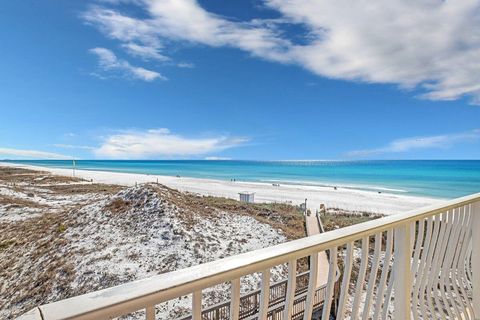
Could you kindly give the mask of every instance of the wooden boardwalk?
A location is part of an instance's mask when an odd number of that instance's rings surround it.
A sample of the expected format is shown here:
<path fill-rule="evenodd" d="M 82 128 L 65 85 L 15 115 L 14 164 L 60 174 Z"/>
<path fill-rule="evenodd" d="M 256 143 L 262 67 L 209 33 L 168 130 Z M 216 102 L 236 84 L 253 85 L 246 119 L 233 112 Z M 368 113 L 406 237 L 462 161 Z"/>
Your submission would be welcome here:
<path fill-rule="evenodd" d="M 317 288 L 327 285 L 329 270 L 329 262 L 325 251 L 323 251 L 318 253 L 318 267 Z M 307 234 L 308 237 L 314 235 L 321 233 L 320 226 L 316 214 L 313 213 L 309 215 L 305 215 Z"/>

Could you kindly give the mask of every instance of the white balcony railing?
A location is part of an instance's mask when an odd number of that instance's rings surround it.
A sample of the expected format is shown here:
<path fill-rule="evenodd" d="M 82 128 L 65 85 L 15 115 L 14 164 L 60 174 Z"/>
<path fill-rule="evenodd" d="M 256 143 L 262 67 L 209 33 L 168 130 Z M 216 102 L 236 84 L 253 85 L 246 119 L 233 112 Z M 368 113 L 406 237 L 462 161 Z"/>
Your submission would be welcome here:
<path fill-rule="evenodd" d="M 263 275 L 254 318 L 263 319 L 311 319 L 313 313 L 325 320 L 331 315 L 339 319 L 349 318 L 354 319 L 480 319 L 480 193 L 447 202 L 443 205 L 421 209 L 383 218 L 259 250 L 164 274 L 37 307 L 20 318 L 25 319 L 109 319 L 144 309 L 146 320 L 155 319 L 155 306 L 166 301 L 192 293 L 192 320 L 213 319 L 202 313 L 202 290 L 226 282 L 231 282 L 231 300 L 223 310 L 224 315 L 215 319 L 239 319 L 243 305 L 240 298 L 240 277 L 259 272 Z M 270 268 L 283 264 L 288 264 L 288 276 L 282 293 L 284 298 L 281 308 L 271 308 L 273 296 L 270 281 Z M 329 280 L 322 292 L 322 307 L 318 310 L 316 300 L 319 290 L 316 286 L 318 253 L 327 250 L 329 258 Z M 305 287 L 301 314 L 293 310 L 298 300 L 297 279 L 297 261 L 304 257 L 309 257 L 311 271 L 307 274 L 308 281 Z M 339 270 L 341 277 L 337 283 L 336 274 Z"/>

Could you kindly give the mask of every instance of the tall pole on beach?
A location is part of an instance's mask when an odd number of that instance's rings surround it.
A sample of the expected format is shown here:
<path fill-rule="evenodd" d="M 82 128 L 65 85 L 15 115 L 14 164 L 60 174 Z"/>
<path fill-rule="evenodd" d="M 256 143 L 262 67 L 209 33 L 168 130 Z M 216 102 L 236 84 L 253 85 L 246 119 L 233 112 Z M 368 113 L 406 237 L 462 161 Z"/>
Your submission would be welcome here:
<path fill-rule="evenodd" d="M 73 169 L 73 177 L 75 177 L 75 169 L 76 163 L 74 158 L 72 161 L 73 162 L 73 166 L 72 171 Z"/>

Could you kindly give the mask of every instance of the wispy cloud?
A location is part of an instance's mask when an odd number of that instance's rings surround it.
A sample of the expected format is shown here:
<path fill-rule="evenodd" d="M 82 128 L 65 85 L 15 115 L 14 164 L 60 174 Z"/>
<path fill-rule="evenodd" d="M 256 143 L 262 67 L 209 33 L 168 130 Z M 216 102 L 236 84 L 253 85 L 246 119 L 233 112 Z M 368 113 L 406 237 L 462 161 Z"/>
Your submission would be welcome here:
<path fill-rule="evenodd" d="M 150 46 L 140 45 L 135 43 L 129 42 L 131 43 L 126 43 L 121 46 L 130 54 L 130 55 L 141 58 L 145 60 L 151 60 L 166 61 L 170 60 L 169 58 L 159 53 L 158 50 Z"/>
<path fill-rule="evenodd" d="M 199 138 L 192 138 L 186 137 L 172 133 L 166 128 L 152 129 L 144 131 L 134 130 L 125 131 L 107 136 L 99 147 L 94 150 L 95 156 L 100 157 L 123 159 L 143 159 L 180 157 L 194 157 L 224 150 L 245 144 L 250 139 L 243 137 L 231 137 L 223 135 L 211 137 Z"/>
<path fill-rule="evenodd" d="M 71 157 L 65 155 L 54 153 L 42 151 L 34 150 L 16 149 L 10 148 L 0 148 L 0 154 L 3 158 L 7 158 L 12 157 L 18 159 L 18 158 L 22 159 L 26 158 L 31 159 L 71 159 Z"/>
<path fill-rule="evenodd" d="M 97 47 L 89 50 L 91 53 L 95 54 L 98 58 L 98 62 L 100 69 L 104 72 L 119 72 L 122 76 L 134 79 L 137 79 L 149 82 L 158 79 L 165 80 L 167 79 L 158 72 L 150 70 L 144 68 L 131 65 L 128 61 L 120 59 L 110 50 L 105 48 L 101 48 Z"/>
<path fill-rule="evenodd" d="M 407 1 L 398 0 L 386 1 L 361 0 L 353 2 L 349 0 L 325 1 L 297 0 L 263 0 L 263 5 L 278 12 L 279 19 L 255 19 L 248 21 L 239 21 L 207 11 L 195 0 L 130 0 L 131 5 L 140 7 L 145 15 L 140 17 L 125 13 L 124 7 L 115 5 L 116 1 L 91 7 L 82 17 L 86 22 L 96 27 L 109 38 L 119 40 L 130 54 L 138 55 L 142 52 L 149 56 L 165 57 L 177 50 L 178 46 L 171 43 L 200 44 L 215 47 L 225 46 L 240 49 L 254 56 L 283 63 L 297 64 L 318 75 L 331 78 L 372 83 L 396 84 L 403 88 L 418 88 L 422 90 L 421 97 L 436 100 L 450 100 L 468 96 L 472 98 L 471 102 L 480 104 L 480 86 L 478 57 L 480 53 L 480 3 L 476 1 L 453 1 L 429 0 Z M 306 31 L 302 34 L 288 32 L 291 26 Z"/>
<path fill-rule="evenodd" d="M 177 64 L 177 67 L 182 68 L 193 68 L 196 66 L 192 63 L 185 62 L 181 62 Z"/>
<path fill-rule="evenodd" d="M 63 144 L 54 144 L 52 145 L 59 148 L 72 149 L 90 150 L 94 150 L 95 148 L 96 147 L 81 145 Z"/>
<path fill-rule="evenodd" d="M 414 137 L 394 140 L 387 145 L 383 147 L 373 149 L 357 150 L 346 153 L 346 157 L 358 158 L 362 158 L 380 155 L 383 154 L 398 153 L 402 153 L 410 151 L 425 149 L 446 149 L 456 144 L 468 142 L 474 142 L 480 140 L 480 129 L 476 129 L 471 131 L 460 133 L 440 135 L 419 137 Z"/>
<path fill-rule="evenodd" d="M 228 157 L 224 157 L 212 156 L 208 156 L 210 157 L 205 157 L 204 160 L 217 161 L 228 160 L 232 160 L 232 158 Z"/>

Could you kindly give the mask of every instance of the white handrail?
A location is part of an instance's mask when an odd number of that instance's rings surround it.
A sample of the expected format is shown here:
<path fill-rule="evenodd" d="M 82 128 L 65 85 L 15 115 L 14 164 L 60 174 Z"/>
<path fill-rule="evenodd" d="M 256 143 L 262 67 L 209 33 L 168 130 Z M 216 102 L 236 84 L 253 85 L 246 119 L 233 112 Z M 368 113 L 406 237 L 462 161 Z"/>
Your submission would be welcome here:
<path fill-rule="evenodd" d="M 319 252 L 333 249 L 363 238 L 368 237 L 400 227 L 406 228 L 409 224 L 464 206 L 480 202 L 480 193 L 445 202 L 441 204 L 373 220 L 367 222 L 266 248 L 167 273 L 59 301 L 38 307 L 24 315 L 22 319 L 105 319 L 119 316 L 143 309 L 185 295 L 229 281 L 234 281 L 244 275 L 265 271 L 275 266 L 296 260 Z M 409 243 L 410 237 L 402 242 Z M 195 304 L 198 309 L 198 296 Z"/>

